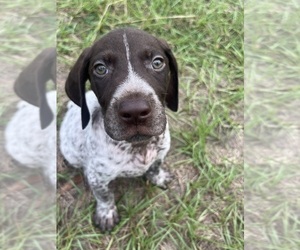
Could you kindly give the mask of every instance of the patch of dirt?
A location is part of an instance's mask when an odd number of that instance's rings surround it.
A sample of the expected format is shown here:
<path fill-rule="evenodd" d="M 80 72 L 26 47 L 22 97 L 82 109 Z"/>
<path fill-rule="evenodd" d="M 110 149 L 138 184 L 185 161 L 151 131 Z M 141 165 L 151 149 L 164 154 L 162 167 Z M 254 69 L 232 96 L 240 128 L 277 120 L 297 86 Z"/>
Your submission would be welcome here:
<path fill-rule="evenodd" d="M 236 130 L 238 131 L 232 131 L 222 138 L 222 140 L 216 141 L 208 141 L 206 150 L 208 155 L 211 162 L 216 165 L 220 165 L 226 163 L 226 162 L 233 165 L 242 165 L 243 163 L 243 130 L 241 129 Z"/>

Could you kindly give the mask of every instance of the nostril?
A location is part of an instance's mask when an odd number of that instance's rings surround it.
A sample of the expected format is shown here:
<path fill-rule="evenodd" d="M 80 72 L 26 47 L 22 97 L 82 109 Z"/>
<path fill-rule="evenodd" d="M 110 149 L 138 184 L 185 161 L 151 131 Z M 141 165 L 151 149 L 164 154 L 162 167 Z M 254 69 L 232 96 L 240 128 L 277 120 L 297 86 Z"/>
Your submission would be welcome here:
<path fill-rule="evenodd" d="M 143 118 L 147 117 L 151 112 L 151 111 L 152 110 L 148 109 L 146 110 L 145 110 L 140 113 L 140 117 Z"/>
<path fill-rule="evenodd" d="M 143 122 L 148 118 L 151 113 L 151 108 L 148 102 L 144 100 L 126 100 L 124 101 L 120 102 L 118 111 L 119 113 L 119 117 L 124 121 L 128 123 L 134 123 Z"/>
<path fill-rule="evenodd" d="M 128 119 L 132 118 L 130 117 L 132 116 L 128 113 L 122 113 L 119 115 L 123 118 Z"/>

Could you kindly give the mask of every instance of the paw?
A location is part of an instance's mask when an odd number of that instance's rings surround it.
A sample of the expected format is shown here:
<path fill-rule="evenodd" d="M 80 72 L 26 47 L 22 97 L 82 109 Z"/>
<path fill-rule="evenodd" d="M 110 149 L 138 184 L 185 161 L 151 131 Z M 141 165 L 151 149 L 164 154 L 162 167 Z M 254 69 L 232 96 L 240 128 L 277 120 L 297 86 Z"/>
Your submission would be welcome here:
<path fill-rule="evenodd" d="M 168 184 L 174 179 L 174 175 L 168 171 L 161 168 L 159 168 L 159 172 L 155 174 L 151 175 L 152 174 L 146 176 L 149 181 L 153 184 L 157 186 L 162 189 L 166 190 L 168 188 Z"/>
<path fill-rule="evenodd" d="M 110 231 L 118 224 L 120 220 L 118 215 L 116 206 L 112 206 L 111 208 L 106 208 L 108 209 L 102 208 L 100 209 L 98 208 L 95 213 L 93 218 L 93 222 L 96 227 L 100 228 L 101 232 Z"/>

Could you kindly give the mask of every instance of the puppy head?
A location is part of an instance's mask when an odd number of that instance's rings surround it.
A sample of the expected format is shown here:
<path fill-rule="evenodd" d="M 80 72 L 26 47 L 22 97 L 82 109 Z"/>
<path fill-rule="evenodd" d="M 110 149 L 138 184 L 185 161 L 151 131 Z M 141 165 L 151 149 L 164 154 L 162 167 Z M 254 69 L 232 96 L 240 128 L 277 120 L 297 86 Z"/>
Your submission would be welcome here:
<path fill-rule="evenodd" d="M 51 79 L 56 84 L 56 48 L 47 48 L 42 51 L 20 74 L 15 82 L 14 87 L 14 91 L 20 98 L 33 105 L 39 107 L 41 128 L 44 129 L 50 124 L 54 117 L 52 112 L 47 102 L 46 95 L 46 85 L 47 81 Z"/>
<path fill-rule="evenodd" d="M 164 109 L 165 105 L 173 111 L 177 111 L 178 105 L 178 80 L 177 63 L 167 43 L 143 31 L 129 28 L 112 31 L 96 42 L 92 47 L 85 49 L 77 61 L 69 74 L 66 84 L 66 92 L 72 101 L 81 107 L 82 121 L 82 127 L 85 128 L 89 122 L 90 116 L 86 103 L 85 96 L 85 82 L 89 79 L 91 83 L 91 87 L 96 95 L 101 106 L 104 118 L 105 131 L 115 140 L 121 140 L 134 141 L 143 140 L 163 133 L 166 125 L 166 119 Z"/>

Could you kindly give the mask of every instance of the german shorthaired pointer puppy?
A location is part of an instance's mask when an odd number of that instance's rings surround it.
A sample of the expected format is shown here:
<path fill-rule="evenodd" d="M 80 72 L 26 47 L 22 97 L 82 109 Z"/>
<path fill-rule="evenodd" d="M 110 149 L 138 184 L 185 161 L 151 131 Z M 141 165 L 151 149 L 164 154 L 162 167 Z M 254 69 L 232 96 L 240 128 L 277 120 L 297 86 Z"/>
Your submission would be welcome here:
<path fill-rule="evenodd" d="M 164 189 L 171 180 L 172 175 L 161 167 L 170 146 L 170 138 L 167 119 L 165 112 L 165 105 L 173 111 L 177 111 L 178 105 L 178 82 L 177 63 L 167 43 L 143 31 L 129 28 L 115 30 L 109 33 L 96 42 L 93 46 L 84 50 L 70 72 L 65 85 L 66 93 L 73 102 L 69 102 L 68 109 L 61 126 L 60 135 L 60 148 L 63 155 L 70 164 L 76 167 L 83 167 L 85 176 L 97 201 L 96 211 L 93 220 L 95 225 L 103 231 L 110 231 L 119 221 L 113 193 L 109 189 L 108 184 L 117 177 L 133 177 L 145 175 L 150 182 Z M 89 79 L 92 91 L 85 93 L 85 84 Z"/>
<path fill-rule="evenodd" d="M 5 130 L 5 146 L 6 150 L 15 160 L 29 168 L 41 168 L 47 181 L 54 189 L 56 186 L 56 120 L 54 114 L 56 114 L 56 91 L 51 91 L 46 94 L 46 84 L 49 79 L 56 83 L 56 48 L 47 48 L 40 53 L 20 74 L 15 82 L 14 87 L 15 93 L 23 100 L 18 103 L 18 109 L 8 124 Z"/>

